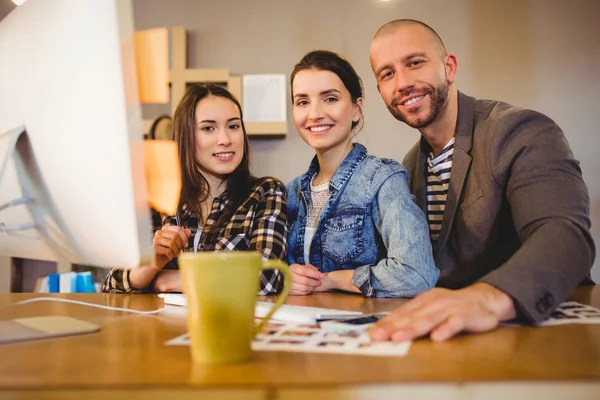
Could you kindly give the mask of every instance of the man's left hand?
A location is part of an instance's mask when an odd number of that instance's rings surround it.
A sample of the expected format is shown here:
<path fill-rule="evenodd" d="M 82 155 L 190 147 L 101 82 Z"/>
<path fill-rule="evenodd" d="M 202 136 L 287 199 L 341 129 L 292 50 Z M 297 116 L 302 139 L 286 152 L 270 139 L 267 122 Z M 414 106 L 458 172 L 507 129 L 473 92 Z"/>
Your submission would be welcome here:
<path fill-rule="evenodd" d="M 468 287 L 458 290 L 435 288 L 420 294 L 412 300 L 401 306 L 385 318 L 376 323 L 368 332 L 373 340 L 386 340 L 390 339 L 397 342 L 415 339 L 429 334 L 432 341 L 445 341 L 464 331 L 469 332 L 485 332 L 495 329 L 500 321 L 504 321 L 512 319 L 516 316 L 516 312 L 513 301 L 508 295 L 496 288 L 486 283 L 476 283 Z"/>

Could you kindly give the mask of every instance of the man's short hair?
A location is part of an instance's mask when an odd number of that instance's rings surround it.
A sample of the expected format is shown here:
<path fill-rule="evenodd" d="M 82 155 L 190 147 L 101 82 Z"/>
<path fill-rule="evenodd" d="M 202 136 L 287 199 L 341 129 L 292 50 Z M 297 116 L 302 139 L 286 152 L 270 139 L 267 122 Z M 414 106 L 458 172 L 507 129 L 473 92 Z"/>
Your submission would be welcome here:
<path fill-rule="evenodd" d="M 385 24 L 378 30 L 374 36 L 373 40 L 383 36 L 391 35 L 396 32 L 399 28 L 412 25 L 417 25 L 421 26 L 431 33 L 439 48 L 440 54 L 441 56 L 445 56 L 447 52 L 446 48 L 441 38 L 435 30 L 425 23 L 421 21 L 410 19 L 398 19 L 389 22 Z"/>

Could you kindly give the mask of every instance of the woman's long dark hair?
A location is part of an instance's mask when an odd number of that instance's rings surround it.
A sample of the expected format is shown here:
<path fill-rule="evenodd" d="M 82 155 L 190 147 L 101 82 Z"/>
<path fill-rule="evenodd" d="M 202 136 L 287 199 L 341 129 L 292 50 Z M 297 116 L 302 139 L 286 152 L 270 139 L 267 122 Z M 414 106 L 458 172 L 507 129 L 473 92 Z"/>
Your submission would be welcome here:
<path fill-rule="evenodd" d="M 214 239 L 220 230 L 225 226 L 241 203 L 247 199 L 250 192 L 259 180 L 250 173 L 249 166 L 249 150 L 248 139 L 244 124 L 241 106 L 238 100 L 225 88 L 212 84 L 196 84 L 188 87 L 174 114 L 174 137 L 177 143 L 180 162 L 182 185 L 180 197 L 179 210 L 184 204 L 199 217 L 199 221 L 205 221 L 206 217 L 202 212 L 201 204 L 208 199 L 210 192 L 208 183 L 201 171 L 205 168 L 197 162 L 195 155 L 196 143 L 196 130 L 195 111 L 198 103 L 209 96 L 218 96 L 231 100 L 237 107 L 240 113 L 241 125 L 244 137 L 244 144 L 242 160 L 236 169 L 226 177 L 226 190 L 228 195 L 229 203 L 208 234 Z"/>

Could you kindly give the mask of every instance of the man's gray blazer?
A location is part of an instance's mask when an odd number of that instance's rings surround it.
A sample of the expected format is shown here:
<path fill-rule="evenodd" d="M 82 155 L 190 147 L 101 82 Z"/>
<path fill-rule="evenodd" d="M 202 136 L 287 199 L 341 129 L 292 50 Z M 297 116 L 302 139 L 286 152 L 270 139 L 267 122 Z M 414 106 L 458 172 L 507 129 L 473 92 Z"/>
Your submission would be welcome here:
<path fill-rule="evenodd" d="M 458 117 L 451 174 L 441 231 L 434 253 L 435 262 L 441 271 L 438 287 L 461 288 L 477 281 L 489 283 L 512 297 L 520 314 L 532 322 L 539 322 L 570 295 L 576 286 L 587 279 L 595 256 L 595 247 L 590 234 L 589 197 L 579 166 L 561 129 L 550 119 L 542 114 L 496 101 L 480 100 L 458 93 Z M 406 155 L 404 162 L 409 174 L 409 184 L 419 206 L 427 212 L 426 186 L 426 160 L 431 148 L 422 138 Z"/>

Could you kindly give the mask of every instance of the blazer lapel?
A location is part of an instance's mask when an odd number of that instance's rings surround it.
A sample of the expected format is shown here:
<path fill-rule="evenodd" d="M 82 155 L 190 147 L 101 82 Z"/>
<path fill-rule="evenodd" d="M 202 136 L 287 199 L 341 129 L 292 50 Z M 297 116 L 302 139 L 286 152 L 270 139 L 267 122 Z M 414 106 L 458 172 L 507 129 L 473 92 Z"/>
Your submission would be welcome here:
<path fill-rule="evenodd" d="M 450 179 L 442 223 L 442 228 L 439 236 L 434 254 L 434 258 L 437 263 L 439 257 L 448 240 L 456 214 L 457 208 L 462 196 L 465 182 L 472 160 L 470 153 L 472 147 L 473 135 L 474 99 L 458 92 L 458 114 L 453 157 Z"/>

